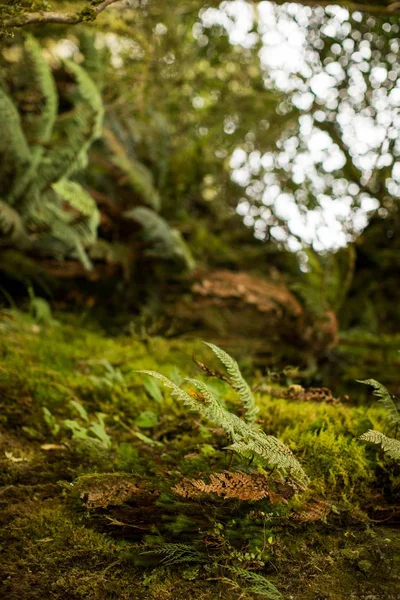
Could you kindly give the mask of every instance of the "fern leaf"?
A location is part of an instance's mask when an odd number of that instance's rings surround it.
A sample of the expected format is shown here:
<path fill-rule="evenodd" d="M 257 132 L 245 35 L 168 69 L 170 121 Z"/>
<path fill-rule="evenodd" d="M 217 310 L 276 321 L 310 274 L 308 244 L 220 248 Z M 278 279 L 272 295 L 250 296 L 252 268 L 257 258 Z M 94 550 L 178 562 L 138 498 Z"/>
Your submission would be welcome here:
<path fill-rule="evenodd" d="M 96 35 L 93 31 L 85 30 L 79 34 L 79 47 L 84 59 L 83 66 L 97 86 L 102 90 L 104 83 L 104 78 L 106 71 L 109 52 L 107 47 L 102 48 L 96 47 Z"/>
<path fill-rule="evenodd" d="M 18 189 L 20 179 L 30 167 L 32 162 L 32 156 L 26 139 L 21 126 L 21 120 L 17 109 L 12 100 L 0 85 L 0 121 L 2 128 L 0 140 L 0 180 L 2 183 L 2 192 L 5 196 L 5 200 L 12 204 L 16 196 L 16 190 Z"/>
<path fill-rule="evenodd" d="M 228 410 L 216 399 L 210 390 L 203 382 L 189 378 L 185 380 L 196 388 L 198 393 L 189 394 L 180 388 L 165 376 L 153 371 L 141 370 L 139 372 L 156 378 L 173 391 L 172 396 L 180 400 L 183 404 L 200 413 L 207 419 L 213 422 L 224 430 L 234 442 L 227 448 L 246 458 L 255 459 L 263 466 L 270 466 L 290 472 L 297 481 L 304 487 L 307 483 L 308 479 L 301 466 L 289 448 L 274 436 L 267 435 Z"/>
<path fill-rule="evenodd" d="M 355 250 L 350 246 L 341 249 L 334 253 L 330 253 L 326 255 L 322 255 L 311 249 L 304 250 L 307 256 L 307 273 L 302 274 L 302 279 L 294 284 L 292 288 L 300 297 L 310 312 L 316 315 L 320 315 L 327 311 L 338 311 L 344 302 L 353 278 L 355 265 Z"/>
<path fill-rule="evenodd" d="M 86 241 L 91 242 L 95 242 L 97 228 L 100 222 L 100 213 L 94 200 L 78 183 L 67 180 L 61 180 L 52 186 L 56 193 L 74 209 L 83 216 L 87 224 L 88 238 Z"/>
<path fill-rule="evenodd" d="M 17 249 L 23 250 L 29 248 L 31 244 L 26 230 L 20 216 L 11 206 L 0 200 L 0 246 L 11 246 Z"/>
<path fill-rule="evenodd" d="M 278 439 L 254 428 L 236 415 L 224 408 L 212 394 L 209 389 L 203 382 L 193 379 L 185 379 L 200 391 L 202 399 L 207 403 L 201 412 L 225 431 L 234 441 L 228 448 L 247 458 L 254 458 L 254 454 L 258 458 L 263 465 L 268 465 L 287 470 L 291 470 L 295 476 L 302 480 L 306 477 L 299 463 L 295 458 L 289 448 Z"/>
<path fill-rule="evenodd" d="M 171 390 L 171 395 L 175 398 L 182 402 L 182 404 L 187 406 L 191 409 L 197 411 L 201 408 L 201 404 L 197 401 L 168 378 L 157 372 L 149 370 L 138 370 L 137 373 L 145 374 L 155 378 L 159 380 L 163 385 Z"/>
<path fill-rule="evenodd" d="M 223 429 L 229 435 L 231 439 L 238 439 L 237 432 L 237 425 L 235 425 L 234 415 L 225 409 L 215 397 L 207 386 L 202 382 L 196 379 L 186 378 L 185 380 L 196 388 L 200 393 L 199 398 L 202 398 L 199 402 L 201 411 L 207 418 L 215 423 Z M 200 405 L 204 401 L 205 406 Z"/>
<path fill-rule="evenodd" d="M 138 207 L 124 213 L 124 217 L 131 218 L 139 223 L 143 229 L 143 240 L 149 243 L 149 248 L 146 252 L 147 255 L 167 259 L 173 260 L 182 264 L 189 270 L 194 269 L 194 261 L 189 249 L 178 231 L 171 228 L 167 222 L 151 209 L 144 207 Z"/>
<path fill-rule="evenodd" d="M 205 343 L 214 353 L 219 359 L 225 367 L 231 379 L 232 386 L 238 393 L 242 403 L 246 411 L 246 415 L 245 418 L 247 422 L 254 423 L 256 419 L 259 410 L 255 403 L 255 398 L 249 386 L 241 374 L 238 364 L 230 355 L 214 344 L 205 342 Z"/>
<path fill-rule="evenodd" d="M 172 490 L 176 494 L 186 498 L 198 499 L 203 494 L 214 494 L 225 497 L 223 499 L 238 499 L 244 501 L 258 501 L 263 499 L 271 494 L 271 489 L 270 480 L 265 475 L 258 473 L 250 473 L 227 471 L 210 475 L 210 483 L 200 480 L 184 480 L 183 482 L 176 484 Z M 281 497 L 284 502 L 286 502 L 285 498 Z"/>
<path fill-rule="evenodd" d="M 35 239 L 35 249 L 43 255 L 50 255 L 57 259 L 62 260 L 68 257 L 78 258 L 87 270 L 91 270 L 92 266 L 85 249 L 85 246 L 94 242 L 96 234 L 96 212 L 93 216 L 93 223 L 84 215 L 80 215 L 78 211 L 65 210 L 54 189 L 53 188 L 42 194 L 40 203 L 31 214 L 30 221 L 40 229 L 45 230 Z"/>
<path fill-rule="evenodd" d="M 24 122 L 24 130 L 28 129 L 27 134 L 28 139 L 32 138 L 34 142 L 31 149 L 31 162 L 28 168 L 21 174 L 8 198 L 9 201 L 14 203 L 28 191 L 28 187 L 35 178 L 36 171 L 44 152 L 43 144 L 47 143 L 50 140 L 57 113 L 58 105 L 58 100 L 56 86 L 50 68 L 45 59 L 39 43 L 32 36 L 28 36 L 24 48 L 28 60 L 24 64 L 31 74 L 32 87 L 36 89 L 41 97 L 41 107 L 39 115 L 35 115 L 29 119 L 28 123 Z"/>
<path fill-rule="evenodd" d="M 249 584 L 246 590 L 253 594 L 260 596 L 269 600 L 281 600 L 282 596 L 277 588 L 261 574 L 244 569 L 240 567 L 230 566 L 226 566 L 225 568 L 237 575 L 240 578 L 245 580 Z"/>
<path fill-rule="evenodd" d="M 58 120 L 55 131 L 53 147 L 45 153 L 38 172 L 38 184 L 41 191 L 56 182 L 67 177 L 87 163 L 87 152 L 93 141 L 101 135 L 101 131 L 104 111 L 100 94 L 96 86 L 84 69 L 71 61 L 65 61 L 66 68 L 72 75 L 76 82 L 76 90 L 72 99 L 74 106 L 68 115 Z"/>
<path fill-rule="evenodd" d="M 158 548 L 143 552 L 140 554 L 159 554 L 163 556 L 161 561 L 165 566 L 169 566 L 181 563 L 191 562 L 198 563 L 204 562 L 205 556 L 193 547 L 186 544 L 178 543 L 164 543 Z"/>
<path fill-rule="evenodd" d="M 118 139 L 111 129 L 105 128 L 103 136 L 109 149 L 113 155 L 112 161 L 126 176 L 127 182 L 135 193 L 138 194 L 142 201 L 156 211 L 160 210 L 160 197 L 154 186 L 153 176 L 150 170 L 143 164 L 137 160 L 129 156 L 123 144 Z"/>
<path fill-rule="evenodd" d="M 78 85 L 79 98 L 90 110 L 92 117 L 92 121 L 91 134 L 85 145 L 89 146 L 96 139 L 101 137 L 104 114 L 104 110 L 101 95 L 96 85 L 84 68 L 81 67 L 72 61 L 66 60 L 65 64 L 67 68 L 73 75 Z"/>
<path fill-rule="evenodd" d="M 361 435 L 359 439 L 365 441 L 376 444 L 381 446 L 382 450 L 387 454 L 393 459 L 400 462 L 400 441 L 393 438 L 389 438 L 380 432 L 374 430 L 370 430 L 365 433 Z"/>
<path fill-rule="evenodd" d="M 379 398 L 378 401 L 382 403 L 386 410 L 388 414 L 388 420 L 391 425 L 396 426 L 400 426 L 400 414 L 388 390 L 381 384 L 377 381 L 373 379 L 369 379 L 365 380 L 358 380 L 359 382 L 370 386 L 374 388 L 373 394 Z"/>
<path fill-rule="evenodd" d="M 45 59 L 40 45 L 34 37 L 28 36 L 25 44 L 25 48 L 32 70 L 32 78 L 41 93 L 42 99 L 41 113 L 34 123 L 34 138 L 41 144 L 48 142 L 51 137 L 57 114 L 58 108 L 58 99 L 56 85 L 50 67 Z M 43 149 L 39 146 L 36 150 L 36 154 Z"/>
<path fill-rule="evenodd" d="M 301 466 L 288 447 L 273 436 L 265 435 L 262 431 L 259 434 L 255 434 L 251 437 L 243 437 L 243 439 L 230 445 L 228 448 L 245 458 L 251 459 L 255 459 L 257 463 L 264 467 L 267 466 L 291 472 L 292 476 L 301 483 L 303 487 L 307 483 L 308 479 Z"/>

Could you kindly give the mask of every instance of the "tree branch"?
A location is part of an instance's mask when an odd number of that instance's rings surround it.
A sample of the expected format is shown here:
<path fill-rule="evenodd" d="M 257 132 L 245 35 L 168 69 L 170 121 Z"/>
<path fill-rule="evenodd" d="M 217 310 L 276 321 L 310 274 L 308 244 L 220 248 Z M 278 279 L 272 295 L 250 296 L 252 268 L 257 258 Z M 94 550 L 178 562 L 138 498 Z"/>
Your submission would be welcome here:
<path fill-rule="evenodd" d="M 368 13 L 372 15 L 389 17 L 392 16 L 400 16 L 400 1 L 393 1 L 388 3 L 384 3 L 380 0 L 378 0 L 374 3 L 368 2 L 356 2 L 345 0 L 271 0 L 276 4 L 281 5 L 288 2 L 292 2 L 306 6 L 315 7 L 319 6 L 326 7 L 337 5 L 347 8 L 350 12 L 357 11 Z"/>
<path fill-rule="evenodd" d="M 121 0 L 105 0 L 98 5 L 87 7 L 75 13 L 45 12 L 36 12 L 25 14 L 18 18 L 7 21 L 2 25 L 7 28 L 20 27 L 36 24 L 65 24 L 63 25 L 77 24 L 84 21 L 93 20 L 110 5 L 114 4 Z"/>

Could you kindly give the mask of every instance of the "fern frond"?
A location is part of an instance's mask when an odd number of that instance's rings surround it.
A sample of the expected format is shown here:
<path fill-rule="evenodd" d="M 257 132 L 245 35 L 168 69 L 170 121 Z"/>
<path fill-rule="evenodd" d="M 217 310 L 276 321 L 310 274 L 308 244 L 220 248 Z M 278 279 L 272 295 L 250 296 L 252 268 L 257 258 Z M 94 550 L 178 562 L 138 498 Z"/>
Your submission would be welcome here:
<path fill-rule="evenodd" d="M 39 145 L 45 143 L 50 140 L 57 115 L 58 107 L 58 98 L 56 86 L 51 70 L 44 56 L 40 45 L 36 39 L 31 36 L 28 36 L 25 43 L 25 50 L 28 56 L 31 69 L 31 76 L 33 81 L 36 85 L 42 97 L 40 114 L 34 121 L 33 137 Z M 40 154 L 42 147 L 34 148 L 33 154 Z"/>
<path fill-rule="evenodd" d="M 97 228 L 100 222 L 100 213 L 94 200 L 82 187 L 81 185 L 75 182 L 67 180 L 62 180 L 52 185 L 52 187 L 60 197 L 79 213 L 83 216 L 87 227 L 88 238 L 85 240 L 88 242 L 94 242 L 96 238 L 96 234 Z"/>
<path fill-rule="evenodd" d="M 210 483 L 200 480 L 186 480 L 175 485 L 172 491 L 181 496 L 187 498 L 197 498 L 203 494 L 214 494 L 222 496 L 226 499 L 238 499 L 244 501 L 258 501 L 268 496 L 271 491 L 271 486 L 269 480 L 265 475 L 258 473 L 250 473 L 227 471 L 210 475 Z"/>
<path fill-rule="evenodd" d="M 31 184 L 35 177 L 36 171 L 44 152 L 43 144 L 47 143 L 50 140 L 57 114 L 58 104 L 56 85 L 49 66 L 45 59 L 39 43 L 32 36 L 28 36 L 24 48 L 27 58 L 24 66 L 30 70 L 32 86 L 41 96 L 40 107 L 40 113 L 33 116 L 28 119 L 28 123 L 24 122 L 24 129 L 27 130 L 27 137 L 34 140 L 31 149 L 31 162 L 28 168 L 21 174 L 8 198 L 8 202 L 17 202 L 25 193 L 29 194 L 28 186 Z"/>
<path fill-rule="evenodd" d="M 138 370 L 137 373 L 145 374 L 155 378 L 159 380 L 163 385 L 171 390 L 171 395 L 175 398 L 182 402 L 182 404 L 187 406 L 191 409 L 197 411 L 201 408 L 201 404 L 186 392 L 169 379 L 161 374 L 157 372 L 149 370 Z"/>
<path fill-rule="evenodd" d="M 370 430 L 365 433 L 361 435 L 359 439 L 365 441 L 376 444 L 381 446 L 382 450 L 387 454 L 393 459 L 400 462 L 400 441 L 393 438 L 389 438 L 380 432 L 374 430 Z"/>
<path fill-rule="evenodd" d="M 370 386 L 374 389 L 373 394 L 379 398 L 378 401 L 382 403 L 388 414 L 388 421 L 390 425 L 396 426 L 400 426 L 400 414 L 393 400 L 391 395 L 384 385 L 373 379 L 368 379 L 366 380 L 358 380 L 359 383 L 362 383 Z"/>
<path fill-rule="evenodd" d="M 308 503 L 301 511 L 297 511 L 293 513 L 291 517 L 294 521 L 303 522 L 313 522 L 318 521 L 323 519 L 327 516 L 331 509 L 331 505 L 328 501 L 324 500 L 316 500 Z"/>
<path fill-rule="evenodd" d="M 91 134 L 87 140 L 85 146 L 90 146 L 93 141 L 101 136 L 104 113 L 104 109 L 102 101 L 101 95 L 96 85 L 84 68 L 81 67 L 72 61 L 66 59 L 65 64 L 67 68 L 73 75 L 78 85 L 79 100 L 89 108 L 92 116 L 92 121 Z"/>
<path fill-rule="evenodd" d="M 273 466 L 279 469 L 288 470 L 292 471 L 293 475 L 301 480 L 306 479 L 303 470 L 289 448 L 276 437 L 268 435 L 257 429 L 223 407 L 213 395 L 209 389 L 203 382 L 193 379 L 185 379 L 200 391 L 202 400 L 206 403 L 205 407 L 200 406 L 202 414 L 222 428 L 230 437 L 235 442 L 227 448 L 247 458 L 258 458 L 261 464 Z"/>
<path fill-rule="evenodd" d="M 311 249 L 306 249 L 305 252 L 307 256 L 307 272 L 302 274 L 301 280 L 295 283 L 292 288 L 301 298 L 303 302 L 310 312 L 319 315 L 327 311 L 338 311 L 343 304 L 351 284 L 353 278 L 355 266 L 355 250 L 351 245 L 332 253 L 322 255 Z"/>
<path fill-rule="evenodd" d="M 29 170 L 32 162 L 32 156 L 26 139 L 22 129 L 20 116 L 14 103 L 2 87 L 0 85 L 0 121 L 2 129 L 0 139 L 0 180 L 2 183 L 2 193 L 6 201 L 12 204 L 16 196 L 16 191 L 19 187 L 20 178 Z"/>
<path fill-rule="evenodd" d="M 76 89 L 72 99 L 74 105 L 69 114 L 58 120 L 55 130 L 54 142 L 51 148 L 45 153 L 38 172 L 38 189 L 43 190 L 59 180 L 67 177 L 87 164 L 87 152 L 94 140 L 101 136 L 101 131 L 104 111 L 99 90 L 84 69 L 71 61 L 65 61 L 66 68 L 72 75 L 76 82 Z"/>
<path fill-rule="evenodd" d="M 0 246 L 10 246 L 21 250 L 29 248 L 31 244 L 26 229 L 20 216 L 11 206 L 0 200 Z"/>
<path fill-rule="evenodd" d="M 143 164 L 137 160 L 130 159 L 125 155 L 115 155 L 111 161 L 124 172 L 128 183 L 134 192 L 140 197 L 143 202 L 155 210 L 160 210 L 160 197 L 158 192 L 155 188 L 153 182 L 153 177 L 151 171 Z"/>
<path fill-rule="evenodd" d="M 146 207 L 140 206 L 124 213 L 124 217 L 131 218 L 139 223 L 143 229 L 143 240 L 149 244 L 149 248 L 146 252 L 147 255 L 167 259 L 173 260 L 182 264 L 189 270 L 193 269 L 194 265 L 194 261 L 189 249 L 178 231 L 171 228 L 165 220 L 152 210 Z"/>
<path fill-rule="evenodd" d="M 85 219 L 81 220 L 78 218 L 74 222 L 74 214 L 65 210 L 57 204 L 57 198 L 55 190 L 51 189 L 41 195 L 41 202 L 32 213 L 31 220 L 38 228 L 44 230 L 35 241 L 35 249 L 42 254 L 52 256 L 57 259 L 62 260 L 69 256 L 74 257 L 79 259 L 87 270 L 91 270 L 92 266 L 85 250 L 85 245 L 93 242 L 93 232 L 89 229 L 88 224 Z"/>
<path fill-rule="evenodd" d="M 245 436 L 239 441 L 232 444 L 227 448 L 248 459 L 255 459 L 255 462 L 263 466 L 268 466 L 290 472 L 295 479 L 304 486 L 309 481 L 300 464 L 294 456 L 290 449 L 277 438 L 260 431 L 261 432 L 252 432 L 249 436 Z"/>
<path fill-rule="evenodd" d="M 109 149 L 113 156 L 112 161 L 126 176 L 127 182 L 135 193 L 140 197 L 142 201 L 156 211 L 160 210 L 160 197 L 158 191 L 154 188 L 153 176 L 150 170 L 143 164 L 136 159 L 129 156 L 124 145 L 118 139 L 111 129 L 105 128 L 103 136 Z"/>
<path fill-rule="evenodd" d="M 106 47 L 102 48 L 96 47 L 96 34 L 93 32 L 86 29 L 79 34 L 79 47 L 84 58 L 83 67 L 89 74 L 92 79 L 101 90 L 104 84 L 104 78 L 107 68 L 108 50 Z"/>
<path fill-rule="evenodd" d="M 237 362 L 228 354 L 220 348 L 214 344 L 205 342 L 205 343 L 214 353 L 219 359 L 225 367 L 231 379 L 231 385 L 238 393 L 242 403 L 246 411 L 245 418 L 247 422 L 254 423 L 259 409 L 256 405 L 254 396 L 249 386 L 242 375 Z"/>
<path fill-rule="evenodd" d="M 289 471 L 296 480 L 304 487 L 307 483 L 308 479 L 301 466 L 288 447 L 275 437 L 264 433 L 226 409 L 214 396 L 211 391 L 203 382 L 189 378 L 185 380 L 196 388 L 197 392 L 190 394 L 184 391 L 166 377 L 154 371 L 142 370 L 138 373 L 143 373 L 154 377 L 161 381 L 164 385 L 172 390 L 172 395 L 186 405 L 200 413 L 207 419 L 213 422 L 224 430 L 234 442 L 227 448 L 246 458 L 254 459 L 263 466 L 268 466 Z"/>
<path fill-rule="evenodd" d="M 196 379 L 186 378 L 185 381 L 194 386 L 200 393 L 196 396 L 199 406 L 198 410 L 208 419 L 216 424 L 224 430 L 231 439 L 239 439 L 237 433 L 238 423 L 235 423 L 235 416 L 240 426 L 240 419 L 225 409 L 204 383 Z"/>
<path fill-rule="evenodd" d="M 199 563 L 204 562 L 205 556 L 193 547 L 189 545 L 180 543 L 164 543 L 158 548 L 143 552 L 140 554 L 154 554 L 162 555 L 163 557 L 161 561 L 165 566 L 169 566 L 181 563 L 188 563 L 186 562 Z"/>
<path fill-rule="evenodd" d="M 226 566 L 225 568 L 237 575 L 240 578 L 245 580 L 249 584 L 246 589 L 251 593 L 260 596 L 269 600 L 281 600 L 282 596 L 277 588 L 261 574 L 238 567 L 232 566 Z"/>

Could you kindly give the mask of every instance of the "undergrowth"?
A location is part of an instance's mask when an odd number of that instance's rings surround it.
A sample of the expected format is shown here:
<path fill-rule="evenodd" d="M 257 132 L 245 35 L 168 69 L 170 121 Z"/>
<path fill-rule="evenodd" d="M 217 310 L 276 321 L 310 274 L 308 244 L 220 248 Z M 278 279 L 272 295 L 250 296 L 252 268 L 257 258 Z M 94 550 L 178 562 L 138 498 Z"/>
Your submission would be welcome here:
<path fill-rule="evenodd" d="M 387 405 L 381 402 L 357 405 L 357 400 L 317 401 L 315 393 L 299 398 L 272 384 L 268 393 L 253 391 L 240 374 L 238 364 L 215 346 L 210 347 L 227 369 L 222 371 L 211 350 L 198 341 L 167 340 L 150 336 L 142 341 L 132 334 L 111 339 L 89 324 L 61 314 L 47 323 L 37 323 L 32 317 L 11 311 L 1 313 L 0 378 L 1 567 L 4 597 L 20 600 L 42 598 L 136 599 L 291 598 L 299 599 L 397 598 L 399 534 L 394 527 L 399 496 L 399 466 L 393 458 L 359 439 L 369 430 L 394 436 L 388 425 Z M 240 452 L 237 445 L 253 439 L 253 447 Z M 137 370 L 160 373 L 159 379 Z M 262 444 L 272 444 L 264 456 Z"/>

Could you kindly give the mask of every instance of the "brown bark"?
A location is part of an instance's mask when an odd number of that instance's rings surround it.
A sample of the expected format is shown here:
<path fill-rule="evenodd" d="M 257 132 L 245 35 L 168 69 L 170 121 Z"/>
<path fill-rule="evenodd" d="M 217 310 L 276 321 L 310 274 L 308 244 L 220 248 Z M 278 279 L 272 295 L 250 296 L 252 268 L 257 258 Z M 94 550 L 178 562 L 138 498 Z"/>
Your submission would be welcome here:
<path fill-rule="evenodd" d="M 63 25 L 77 24 L 87 19 L 88 13 L 83 10 L 73 13 L 49 12 L 36 12 L 24 14 L 15 19 L 11 19 L 3 25 L 7 28 L 22 27 L 35 24 L 65 24 Z M 105 0 L 96 6 L 89 7 L 93 13 L 94 19 L 109 6 L 121 0 Z"/>

